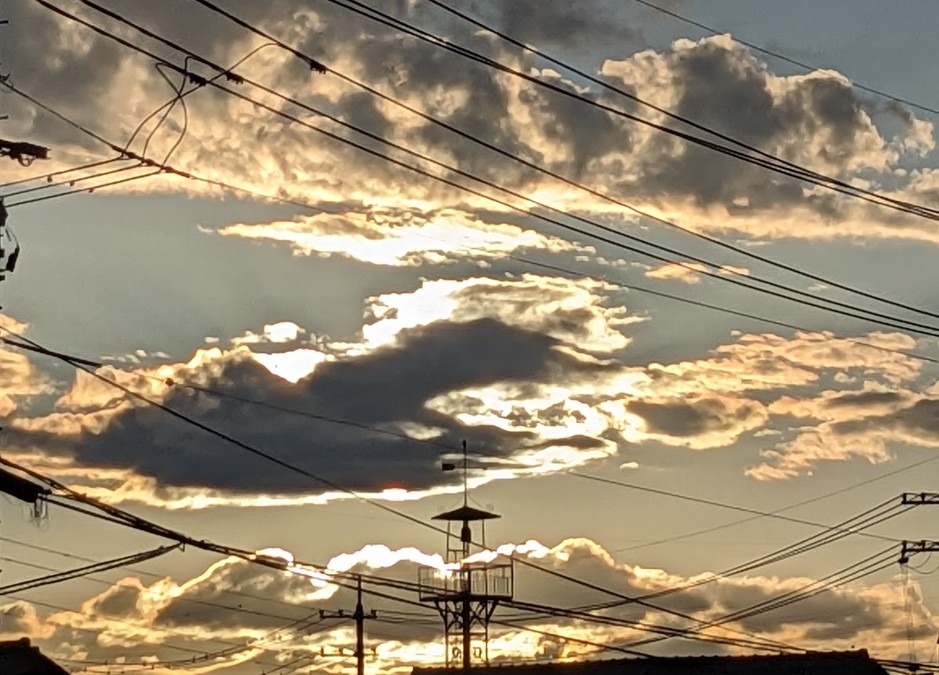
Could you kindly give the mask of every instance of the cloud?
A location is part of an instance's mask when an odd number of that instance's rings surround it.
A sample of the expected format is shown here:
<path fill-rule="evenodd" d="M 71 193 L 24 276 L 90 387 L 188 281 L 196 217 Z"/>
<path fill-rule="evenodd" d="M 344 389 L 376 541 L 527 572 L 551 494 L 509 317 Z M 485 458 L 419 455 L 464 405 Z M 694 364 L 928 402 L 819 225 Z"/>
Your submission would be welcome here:
<path fill-rule="evenodd" d="M 729 446 L 743 434 L 760 429 L 770 417 L 760 402 L 728 397 L 702 396 L 679 401 L 637 401 L 629 405 L 629 411 L 643 420 L 643 437 L 674 445 L 685 445 L 693 449 L 704 449 Z"/>
<path fill-rule="evenodd" d="M 3 383 L 3 387 L 0 391 L 0 420 L 13 415 L 17 410 L 20 402 L 37 395 L 54 392 L 52 381 L 42 373 L 19 351 L 0 346 L 0 379 Z M 28 329 L 28 325 L 0 313 L 0 327 L 15 334 L 23 334 Z M 0 330 L 0 337 L 10 337 L 9 333 Z"/>
<path fill-rule="evenodd" d="M 644 273 L 647 278 L 662 280 L 673 280 L 692 285 L 700 283 L 704 274 L 715 273 L 731 276 L 750 276 L 747 268 L 729 265 L 723 265 L 713 269 L 706 265 L 694 262 L 684 262 L 682 263 L 664 263 L 649 269 Z"/>
<path fill-rule="evenodd" d="M 673 393 L 702 393 L 710 391 L 769 391 L 816 385 L 825 374 L 860 375 L 895 385 L 915 380 L 922 373 L 922 362 L 902 352 L 915 348 L 916 341 L 904 334 L 875 332 L 853 338 L 838 337 L 827 331 L 815 332 L 797 332 L 792 338 L 770 333 L 737 335 L 735 341 L 716 347 L 709 358 L 665 364 L 650 364 L 649 369 L 659 391 Z"/>
<path fill-rule="evenodd" d="M 332 6 L 312 7 L 287 0 L 261 4 L 238 1 L 230 9 L 337 68 L 502 149 L 696 229 L 734 230 L 750 238 L 874 236 L 937 240 L 932 229 L 913 219 L 888 216 L 657 132 L 384 29 Z M 521 247 L 555 251 L 565 246 L 553 238 L 505 222 L 506 216 L 468 216 L 481 208 L 504 212 L 504 207 L 422 178 L 206 88 L 189 98 L 189 133 L 173 162 L 220 180 L 336 209 L 338 213 L 256 224 L 233 223 L 219 229 L 226 235 L 285 242 L 303 254 L 342 255 L 380 265 L 409 265 L 501 257 Z M 727 35 L 696 40 L 679 40 L 664 50 L 632 53 L 626 41 L 599 38 L 595 46 L 605 57 L 601 74 L 638 95 L 782 157 L 843 178 L 859 180 L 899 195 L 931 189 L 919 154 L 933 146 L 932 125 L 901 109 L 885 110 L 858 96 L 844 75 L 828 70 L 783 77 Z M 40 27 L 9 40 L 9 62 L 17 64 L 17 84 L 94 128 L 102 118 L 126 137 L 142 118 L 170 97 L 147 61 L 25 3 L 15 9 L 15 24 Z M 525 194 L 567 208 L 633 220 L 635 215 L 545 176 L 326 75 L 319 75 L 275 49 L 263 49 L 238 69 L 376 134 Z M 128 12 L 130 17 L 228 64 L 260 44 L 235 26 L 194 6 L 183 8 L 171 18 L 144 6 Z M 601 36 L 624 29 L 602 18 L 620 12 L 615 2 L 587 9 L 552 3 L 527 13 L 528 0 L 476 4 L 484 18 L 521 35 L 551 42 L 572 26 L 605 24 Z M 460 42 L 567 89 L 658 122 L 661 115 L 613 94 L 568 80 L 480 31 L 469 36 L 461 25 Z M 74 131 L 21 103 L 14 114 L 15 133 L 52 143 L 68 158 L 83 152 Z M 381 6 L 448 35 L 458 30 L 452 18 L 419 5 L 390 2 Z M 190 182 L 161 178 L 149 188 L 157 191 L 210 190 Z M 27 34 L 55 35 L 55 47 L 36 60 Z M 157 155 L 176 139 L 175 114 L 152 144 Z M 435 235 L 445 222 L 462 233 L 456 240 Z M 429 172 L 447 179 L 465 180 L 446 168 L 427 166 Z M 329 131 L 341 130 L 315 116 L 311 121 Z"/>
<path fill-rule="evenodd" d="M 292 322 L 280 322 L 198 351 L 190 361 L 124 369 L 106 365 L 98 373 L 302 469 L 292 473 L 188 426 L 82 372 L 49 413 L 17 416 L 7 431 L 8 453 L 110 501 L 136 501 L 172 508 L 314 504 L 352 497 L 335 484 L 381 499 L 411 499 L 458 490 L 458 485 L 437 467 L 465 439 L 481 458 L 470 485 L 567 470 L 635 449 L 661 445 L 700 450 L 727 448 L 748 439 L 772 439 L 760 465 L 746 470 L 754 479 L 793 477 L 823 459 L 859 457 L 886 462 L 890 443 L 931 442 L 927 416 L 918 415 L 877 430 L 854 419 L 861 408 L 869 415 L 897 412 L 919 400 L 898 392 L 921 377 L 921 363 L 901 352 L 916 343 L 900 333 L 872 333 L 854 340 L 823 333 L 742 334 L 697 360 L 625 365 L 618 356 L 631 345 L 630 329 L 640 319 L 618 304 L 621 290 L 604 282 L 525 275 L 517 277 L 425 280 L 412 292 L 386 293 L 368 299 L 359 340 L 340 343 L 309 334 Z M 800 397 L 839 375 L 859 378 L 866 390 Z M 803 426 L 794 439 L 791 419 L 819 419 L 815 428 Z M 651 454 L 642 464 L 656 464 Z"/>
<path fill-rule="evenodd" d="M 645 277 L 660 280 L 675 280 L 683 283 L 692 285 L 700 283 L 701 279 L 701 273 L 708 271 L 707 266 L 697 263 L 686 263 L 682 264 L 672 263 L 664 263 L 645 272 Z"/>
<path fill-rule="evenodd" d="M 747 469 L 747 474 L 760 480 L 782 479 L 809 473 L 818 464 L 828 461 L 845 461 L 852 458 L 862 458 L 871 463 L 884 463 L 894 458 L 893 448 L 912 446 L 932 449 L 939 448 L 939 427 L 935 422 L 939 407 L 939 400 L 907 391 L 868 391 L 844 394 L 827 392 L 815 401 L 785 400 L 783 412 L 821 420 L 815 427 L 806 426 L 790 441 L 784 442 L 761 452 L 762 462 Z"/>
<path fill-rule="evenodd" d="M 196 508 L 223 504 L 260 505 L 321 502 L 351 496 L 331 486 L 338 485 L 386 499 L 417 498 L 430 493 L 455 491 L 458 485 L 439 471 L 439 460 L 467 439 L 484 464 L 470 479 L 474 486 L 493 480 L 558 471 L 609 456 L 617 447 L 602 436 L 603 426 L 572 424 L 587 406 L 575 400 L 549 411 L 538 406 L 565 391 L 552 383 L 589 383 L 606 370 L 619 368 L 597 357 L 629 346 L 624 329 L 638 319 L 607 300 L 618 289 L 599 281 L 556 279 L 527 275 L 517 278 L 426 281 L 413 293 L 385 294 L 369 300 L 361 342 L 339 343 L 308 335 L 293 323 L 274 324 L 231 340 L 233 348 L 213 347 L 199 350 L 189 362 L 123 369 L 105 365 L 98 374 L 265 451 L 278 459 L 322 477 L 323 481 L 279 468 L 187 425 L 82 372 L 51 413 L 18 419 L 9 434 L 10 452 L 110 500 L 135 500 L 176 508 Z M 503 395 L 517 410 L 510 415 L 487 406 Z M 479 394 L 484 404 L 461 406 L 459 400 Z"/>
<path fill-rule="evenodd" d="M 45 612 L 24 601 L 2 609 L 7 616 L 31 617 L 17 625 L 48 652 L 82 659 L 137 662 L 144 658 L 158 672 L 180 660 L 172 645 L 186 637 L 185 643 L 204 653 L 188 666 L 195 669 L 206 663 L 224 669 L 242 663 L 278 662 L 290 656 L 317 654 L 322 646 L 351 644 L 351 626 L 319 620 L 318 611 L 352 607 L 354 594 L 300 568 L 294 575 L 223 558 L 189 579 L 157 578 L 146 582 L 130 576 L 84 601 L 78 610 Z M 805 648 L 841 649 L 863 643 L 878 657 L 898 656 L 907 650 L 906 634 L 894 626 L 905 625 L 907 612 L 892 579 L 825 591 L 799 603 L 729 624 L 733 628 L 755 632 L 767 638 L 800 644 Z M 654 600 L 656 607 L 626 604 L 597 612 L 605 617 L 681 628 L 696 625 L 668 613 L 678 611 L 708 622 L 815 583 L 815 578 L 752 575 L 723 579 Z M 624 595 L 642 595 L 709 578 L 706 570 L 689 577 L 616 561 L 602 546 L 588 539 L 572 538 L 549 547 L 534 541 L 497 547 L 502 556 L 512 553 L 537 565 Z M 627 626 L 595 625 L 577 620 L 536 616 L 522 621 L 520 628 L 491 626 L 490 654 L 495 661 L 554 653 L 559 656 L 583 653 L 571 640 L 546 640 L 523 630 L 527 627 L 598 642 L 621 643 L 650 636 L 646 632 Z M 368 621 L 367 644 L 377 653 L 377 669 L 399 662 L 434 664 L 442 660 L 442 627 L 429 604 L 426 619 L 390 624 Z M 394 550 L 374 544 L 332 558 L 326 566 L 334 571 L 376 572 L 387 578 L 413 582 L 420 564 L 437 565 L 438 557 L 413 549 Z M 518 563 L 515 567 L 516 589 L 525 589 L 519 600 L 572 608 L 596 600 L 609 601 L 611 596 L 588 591 Z M 931 638 L 936 625 L 914 583 L 910 608 L 917 636 Z M 661 654 L 702 653 L 707 644 L 668 640 L 646 648 Z M 391 617 L 402 608 L 396 603 L 367 594 L 366 603 L 382 617 Z M 289 553 L 272 549 L 265 554 L 291 560 Z M 721 628 L 711 632 L 726 635 Z"/>
<path fill-rule="evenodd" d="M 487 23 L 495 23 L 497 28 L 528 44 L 577 45 L 576 35 L 590 35 L 592 41 L 599 43 L 615 41 L 619 44 L 640 38 L 640 31 L 635 27 L 630 25 L 616 2 L 595 3 L 589 12 L 561 0 L 510 0 L 506 2 L 494 3 L 474 2 L 470 14 L 481 14 Z"/>
<path fill-rule="evenodd" d="M 288 243 L 298 255 L 314 255 L 322 257 L 341 256 L 376 265 L 403 266 L 450 263 L 464 259 L 484 261 L 504 258 L 519 250 L 540 250 L 555 253 L 586 250 L 582 246 L 513 225 L 482 221 L 463 212 L 450 210 L 430 214 L 385 212 L 326 214 L 294 220 L 262 224 L 230 224 L 217 231 L 220 235 Z"/>
<path fill-rule="evenodd" d="M 623 331 L 630 325 L 641 322 L 643 318 L 629 315 L 627 308 L 608 299 L 620 290 L 612 284 L 589 278 L 574 279 L 554 278 L 531 274 L 524 274 L 509 280 L 474 277 L 457 280 L 442 279 L 425 281 L 414 293 L 385 293 L 370 299 L 366 315 L 374 319 L 362 328 L 365 342 L 372 345 L 388 344 L 406 329 L 428 324 L 436 320 L 469 321 L 488 317 L 519 328 L 541 332 L 561 342 L 589 352 L 611 353 L 628 347 L 630 339 Z"/>

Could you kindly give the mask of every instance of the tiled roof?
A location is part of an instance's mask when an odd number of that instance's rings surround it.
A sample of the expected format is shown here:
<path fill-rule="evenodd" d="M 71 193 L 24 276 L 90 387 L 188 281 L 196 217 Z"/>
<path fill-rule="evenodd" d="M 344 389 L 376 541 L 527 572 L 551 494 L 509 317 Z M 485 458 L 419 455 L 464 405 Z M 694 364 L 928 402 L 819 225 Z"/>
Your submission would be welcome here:
<path fill-rule="evenodd" d="M 844 652 L 825 652 L 798 654 L 741 656 L 665 657 L 619 659 L 573 662 L 494 666 L 473 668 L 473 675 L 817 675 L 885 675 L 886 671 L 870 657 L 866 650 Z M 439 668 L 415 668 L 411 675 L 440 675 L 449 671 Z"/>

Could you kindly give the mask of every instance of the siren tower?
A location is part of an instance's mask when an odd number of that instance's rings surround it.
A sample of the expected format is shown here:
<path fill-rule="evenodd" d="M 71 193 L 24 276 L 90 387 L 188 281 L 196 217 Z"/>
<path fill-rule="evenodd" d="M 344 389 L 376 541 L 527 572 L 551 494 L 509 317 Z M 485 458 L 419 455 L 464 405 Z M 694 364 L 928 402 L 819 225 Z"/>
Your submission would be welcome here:
<path fill-rule="evenodd" d="M 489 664 L 488 645 L 490 619 L 501 600 L 512 600 L 514 589 L 514 560 L 500 561 L 496 558 L 489 560 L 474 555 L 486 550 L 485 533 L 485 522 L 502 516 L 470 505 L 468 498 L 468 461 L 466 441 L 462 444 L 463 506 L 434 516 L 433 520 L 447 522 L 445 569 L 419 568 L 419 593 L 421 601 L 434 605 L 444 622 L 445 655 L 447 668 L 470 669 L 474 661 Z M 444 471 L 457 469 L 454 464 L 443 463 Z M 472 530 L 479 523 L 478 539 Z"/>

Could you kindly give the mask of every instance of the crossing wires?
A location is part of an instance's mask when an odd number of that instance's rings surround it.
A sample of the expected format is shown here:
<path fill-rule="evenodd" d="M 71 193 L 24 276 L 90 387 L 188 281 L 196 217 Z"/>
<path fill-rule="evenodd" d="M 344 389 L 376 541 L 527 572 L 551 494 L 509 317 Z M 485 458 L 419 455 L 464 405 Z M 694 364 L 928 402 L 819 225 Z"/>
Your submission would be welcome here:
<path fill-rule="evenodd" d="M 867 309 L 858 312 L 856 304 L 839 301 L 753 275 L 747 278 L 723 275 L 710 270 L 721 266 L 711 261 L 673 248 L 645 240 L 581 215 L 568 212 L 400 144 L 373 133 L 258 82 L 242 77 L 238 80 L 327 121 L 333 122 L 364 137 L 430 165 L 503 194 L 505 198 L 497 197 L 418 165 L 412 164 L 318 126 L 303 118 L 248 95 L 211 81 L 208 85 L 232 96 L 356 150 L 447 186 L 484 199 L 501 207 L 526 215 L 573 233 L 661 262 L 676 264 L 729 284 L 840 316 L 873 322 L 882 326 L 939 338 L 936 327 L 912 320 Z M 191 51 L 89 0 L 79 0 L 147 36 L 219 72 L 226 72 L 222 67 Z M 64 10 L 44 0 L 34 0 L 49 9 L 156 61 L 164 61 L 161 57 L 91 22 Z M 710 269 L 702 272 L 687 260 L 706 265 Z M 510 200 L 519 200 L 539 210 L 527 209 Z M 541 210 L 557 215 L 547 217 Z M 569 220 L 577 221 L 583 225 L 572 225 Z M 678 262 L 664 254 L 678 257 Z"/>
<path fill-rule="evenodd" d="M 323 70 L 346 83 L 354 86 L 381 100 L 392 104 L 463 139 L 474 143 L 530 169 L 582 191 L 598 199 L 620 207 L 634 214 L 672 228 L 748 258 L 825 285 L 845 291 L 898 308 L 913 311 L 918 311 L 938 319 L 939 314 L 887 298 L 880 295 L 856 288 L 757 253 L 745 247 L 739 246 L 708 235 L 699 230 L 683 226 L 636 207 L 603 191 L 590 187 L 498 146 L 487 140 L 427 113 L 352 77 L 330 66 L 324 65 Z M 310 56 L 209 0 L 192 0 L 264 39 L 306 62 Z M 395 25 L 415 30 L 413 26 L 397 21 Z M 594 82 L 610 87 L 606 81 L 593 78 Z"/>

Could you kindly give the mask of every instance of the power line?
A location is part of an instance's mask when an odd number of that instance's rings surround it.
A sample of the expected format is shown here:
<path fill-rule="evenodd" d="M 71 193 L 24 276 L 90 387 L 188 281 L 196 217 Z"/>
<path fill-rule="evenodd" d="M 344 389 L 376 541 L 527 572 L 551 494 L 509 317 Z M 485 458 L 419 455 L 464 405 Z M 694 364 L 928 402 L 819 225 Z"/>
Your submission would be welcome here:
<path fill-rule="evenodd" d="M 838 526 L 825 525 L 817 522 L 783 515 L 779 513 L 735 505 L 708 499 L 574 471 L 569 471 L 565 474 L 588 480 L 711 506 L 818 528 L 826 532 L 833 531 L 846 535 L 859 534 L 880 540 L 898 543 L 903 540 L 865 533 Z M 108 365 L 103 362 L 73 356 L 46 348 L 0 325 L 0 331 L 16 336 L 18 341 L 0 337 L 0 342 L 28 351 L 57 359 L 85 372 L 101 381 L 118 388 L 127 395 L 165 410 L 166 406 L 88 368 L 100 368 Z M 379 433 L 385 431 L 380 427 L 287 407 L 273 405 L 261 400 L 235 395 L 209 387 L 155 377 L 170 386 L 185 388 L 215 396 L 233 399 L 243 403 L 272 408 L 280 412 L 296 414 L 321 421 L 352 426 L 367 431 Z M 422 441 L 395 432 L 396 437 L 416 442 Z M 439 443 L 434 444 L 444 449 L 456 450 L 455 446 Z M 327 487 L 348 492 L 348 490 L 333 484 Z M 399 515 L 398 509 L 392 509 L 393 515 Z M 360 494 L 352 492 L 352 496 L 359 498 Z M 885 502 L 875 509 L 890 503 Z M 418 520 L 423 526 L 427 523 Z"/>
<path fill-rule="evenodd" d="M 152 550 L 108 560 L 63 571 L 59 570 L 52 570 L 52 574 L 0 586 L 0 594 L 7 594 L 20 592 L 80 578 L 92 574 L 151 560 L 181 548 L 179 544 L 168 546 L 163 546 Z"/>
<path fill-rule="evenodd" d="M 812 332 L 812 329 L 796 324 L 762 316 L 703 301 L 692 299 L 603 276 L 602 281 L 630 290 L 766 324 L 803 332 Z M 165 171 L 176 176 L 264 200 L 296 206 L 316 213 L 334 213 L 334 211 L 311 205 L 307 202 L 266 193 L 184 171 L 168 164 L 161 167 Z M 0 82 L 4 86 L 40 108 L 111 148 L 120 150 L 117 146 L 70 119 L 62 115 L 44 103 L 7 83 Z M 901 355 L 929 363 L 939 363 L 937 358 L 850 338 L 841 338 L 852 344 L 886 353 Z M 570 275 L 581 279 L 583 274 L 563 267 L 512 255 L 509 258 L 530 266 Z M 132 155 L 146 164 L 155 165 L 153 161 L 138 155 Z"/>
<path fill-rule="evenodd" d="M 80 613 L 75 610 L 57 604 L 10 594 L 6 595 L 13 600 L 52 610 L 70 613 Z M 205 655 L 206 651 L 162 641 L 157 646 L 171 650 L 194 654 L 198 657 Z M 138 629 L 152 629 L 152 626 L 140 624 L 108 616 L 108 621 Z M 167 634 L 179 636 L 191 641 L 193 636 L 189 633 L 174 630 L 169 628 L 162 627 L 157 630 Z M 239 648 L 244 647 L 244 643 L 231 641 L 220 638 L 208 638 L 207 641 L 228 645 Z M 100 629 L 90 629 L 70 624 L 69 629 L 80 632 L 92 634 L 96 636 L 100 635 Z M 267 667 L 276 667 L 277 664 L 258 662 Z"/>
<path fill-rule="evenodd" d="M 341 72 L 329 66 L 323 66 L 326 72 L 381 99 L 409 112 L 435 125 L 511 160 L 605 201 L 619 206 L 639 215 L 749 258 L 826 285 L 899 308 L 939 318 L 939 314 L 925 310 L 847 285 L 770 258 L 743 247 L 710 236 L 705 233 L 683 226 L 631 205 L 608 194 L 575 181 L 545 167 L 506 150 L 486 140 L 442 120 Z M 304 61 L 311 57 L 209 0 L 192 0 L 197 3 L 217 13 Z"/>
<path fill-rule="evenodd" d="M 695 503 L 723 508 L 764 517 L 768 517 L 788 522 L 815 527 L 827 527 L 815 522 L 771 512 L 728 504 L 714 500 L 684 495 L 670 491 L 599 476 L 572 471 L 566 474 L 592 481 L 648 493 L 671 497 Z M 880 540 L 898 543 L 903 540 L 870 534 L 863 535 Z M 850 534 L 856 533 L 849 530 L 842 530 Z M 830 529 L 840 529 L 835 527 Z"/>
<path fill-rule="evenodd" d="M 703 633 L 709 622 L 702 621 L 699 629 L 650 624 L 607 614 L 595 614 L 588 612 L 514 600 L 506 600 L 501 603 L 509 608 L 538 612 L 547 617 L 572 619 L 602 625 L 624 627 L 651 633 L 663 638 L 672 637 L 682 637 L 697 641 L 749 648 L 758 650 L 779 652 L 788 651 L 804 651 L 797 647 L 776 641 L 759 638 L 753 639 L 744 639 Z M 735 629 L 726 627 L 722 629 L 729 632 L 744 633 Z M 518 620 L 513 620 L 512 625 L 518 626 Z M 626 645 L 619 648 L 626 651 Z"/>
<path fill-rule="evenodd" d="M 228 605 L 181 596 L 174 601 L 190 604 L 194 604 L 219 609 L 227 611 L 271 619 L 277 619 L 286 621 L 294 619 L 277 614 L 256 610 L 252 610 L 239 606 Z M 21 566 L 53 573 L 61 573 L 62 571 L 56 568 L 4 555 L 0 556 L 1 560 Z M 241 596 L 279 604 L 296 609 L 296 605 L 277 600 L 273 598 L 252 595 L 235 591 L 230 589 L 218 589 L 223 593 Z M 113 583 L 104 579 L 90 576 L 81 576 L 80 580 L 112 588 Z M 152 578 L 165 578 L 170 575 L 159 575 L 152 573 L 135 570 L 126 563 L 115 566 Z M 44 548 L 47 552 L 54 552 L 59 555 L 73 557 L 69 554 L 52 549 Z M 94 564 L 99 564 L 92 559 L 84 558 Z M 3 541 L 11 541 L 4 537 Z"/>
<path fill-rule="evenodd" d="M 860 534 L 890 541 L 893 539 L 865 533 L 862 529 L 878 523 L 899 514 L 877 513 L 884 505 L 879 505 L 860 515 L 850 519 L 841 525 L 831 526 L 824 526 L 806 520 L 782 517 L 785 520 L 824 528 L 823 532 L 812 536 L 780 551 L 725 571 L 716 575 L 686 585 L 652 593 L 642 596 L 625 596 L 582 581 L 564 574 L 545 569 L 537 565 L 532 565 L 535 569 L 609 593 L 621 598 L 622 602 L 604 604 L 605 608 L 622 604 L 636 603 L 663 611 L 675 613 L 647 602 L 645 598 L 653 598 L 698 586 L 724 576 L 750 570 L 760 566 L 798 555 L 851 534 Z M 764 516 L 771 514 L 741 507 L 735 507 L 721 503 L 649 488 L 654 492 L 706 504 L 739 510 Z M 678 613 L 683 618 L 695 621 L 701 621 L 692 616 Z M 625 487 L 646 489 L 642 486 L 624 484 Z M 858 522 L 863 515 L 870 516 L 865 520 Z M 836 535 L 822 536 L 832 532 Z M 104 382 L 112 382 L 105 377 Z"/>
<path fill-rule="evenodd" d="M 601 87 L 697 129 L 742 148 L 745 152 L 707 140 L 629 113 L 619 108 L 607 105 L 582 94 L 541 79 L 449 41 L 356 0 L 326 0 L 331 3 L 384 25 L 400 30 L 423 41 L 559 94 L 620 117 L 630 120 L 712 150 L 799 180 L 885 207 L 932 220 L 939 217 L 939 211 L 931 208 L 882 195 L 803 167 L 775 156 L 723 133 L 650 103 L 583 70 L 566 64 L 459 11 L 440 3 L 434 3 L 449 12 L 519 47 L 561 67 Z"/>
<path fill-rule="evenodd" d="M 898 468 L 824 494 L 794 503 L 771 512 L 777 514 L 839 495 L 868 485 L 939 460 L 939 456 L 935 455 Z M 635 550 L 665 543 L 669 543 L 725 529 L 764 518 L 763 514 L 733 521 L 723 524 L 668 537 L 632 546 L 612 550 L 612 552 L 621 552 Z"/>
<path fill-rule="evenodd" d="M 50 181 L 54 178 L 70 173 L 80 171 L 96 168 L 120 161 L 124 161 L 124 157 L 113 157 L 113 158 L 96 161 L 43 174 L 26 178 L 10 181 L 0 184 L 0 190 L 19 185 L 43 180 Z"/>
<path fill-rule="evenodd" d="M 812 332 L 812 329 L 796 324 L 762 316 L 703 301 L 692 299 L 603 276 L 602 281 L 630 290 L 766 324 L 804 332 Z M 264 200 L 296 206 L 316 213 L 334 213 L 334 211 L 315 206 L 299 200 L 264 193 L 259 191 L 191 173 L 166 164 L 160 168 L 172 175 Z M 44 103 L 7 83 L 0 81 L 0 86 L 4 86 L 33 104 L 109 147 L 121 151 L 119 147 L 90 130 L 65 116 Z M 939 359 L 925 355 L 888 347 L 850 338 L 841 338 L 852 344 L 884 352 L 906 356 L 928 363 L 939 364 Z M 583 274 L 555 265 L 512 255 L 509 258 L 530 266 L 583 278 Z M 153 161 L 138 155 L 131 155 L 148 165 L 155 165 Z"/>
<path fill-rule="evenodd" d="M 628 603 L 634 603 L 681 617 L 691 621 L 701 622 L 701 620 L 690 615 L 661 607 L 634 596 L 628 596 L 555 570 L 548 569 L 521 558 L 516 558 L 520 563 L 542 572 L 618 598 Z M 68 361 L 66 357 L 65 361 L 106 383 L 116 386 L 127 394 L 133 397 L 156 406 L 191 424 L 227 440 L 229 436 L 221 433 L 202 423 L 137 393 L 130 389 L 105 377 L 83 365 Z M 397 510 L 345 488 L 332 484 L 333 489 L 339 489 L 390 512 L 429 528 L 439 531 L 440 529 Z M 274 458 L 276 463 L 308 476 L 308 472 L 293 465 Z M 236 439 L 231 440 L 240 448 L 250 447 Z M 251 448 L 252 453 L 258 453 L 263 457 L 270 457 L 265 452 Z M 856 533 L 851 530 L 846 531 L 851 534 Z M 4 464 L 9 461 L 1 460 Z M 316 480 L 322 480 L 319 476 Z"/>
<path fill-rule="evenodd" d="M 23 188 L 13 191 L 0 194 L 0 199 L 6 199 L 49 189 L 65 187 L 71 188 L 77 184 L 89 180 L 108 176 L 133 170 L 140 168 L 143 164 L 138 163 L 128 166 L 127 165 L 104 171 L 100 171 L 59 182 L 49 181 L 39 185 Z"/>
<path fill-rule="evenodd" d="M 154 525 L 120 510 L 70 490 L 53 480 L 8 460 L 0 459 L 0 463 L 25 471 L 29 475 L 64 491 L 73 497 L 111 514 L 123 516 L 125 520 L 122 524 L 170 538 L 175 538 L 179 541 L 192 544 L 196 547 L 242 557 L 246 560 L 281 569 L 288 568 L 283 561 L 275 561 L 244 553 L 237 550 L 204 541 L 195 541 L 190 538 Z M 554 570 L 546 569 L 523 559 L 518 559 L 521 563 L 548 574 L 575 582 L 585 587 L 626 598 L 626 596 Z M 704 625 L 706 622 L 693 616 L 651 604 L 641 600 L 635 600 L 641 605 Z M 417 606 L 424 607 L 419 603 L 375 591 L 368 591 L 378 597 L 385 597 Z M 604 622 L 603 618 L 590 614 L 578 618 L 594 620 Z M 738 639 L 737 643 L 753 647 L 756 643 L 751 642 L 741 643 Z M 330 582 L 342 586 L 351 585 L 334 580 Z M 734 629 L 724 629 L 749 635 L 747 632 Z M 393 585 L 404 587 L 409 586 L 393 581 Z M 648 628 L 654 632 L 654 628 L 643 624 L 642 629 Z M 560 612 L 571 612 L 558 608 L 553 608 Z M 53 504 L 60 502 L 49 499 Z M 777 646 L 769 647 L 778 650 Z"/>
<path fill-rule="evenodd" d="M 861 83 L 849 78 L 850 83 L 853 88 L 926 112 L 939 115 L 939 109 L 898 96 L 872 86 Z M 737 42 L 755 51 L 798 67 L 809 72 L 818 70 L 820 66 L 812 65 L 755 43 L 741 38 L 734 32 L 733 39 Z M 729 31 L 722 31 L 669 9 L 656 4 L 647 0 L 636 0 L 634 1 L 662 14 L 667 15 L 684 23 L 700 29 L 715 36 L 722 35 Z"/>
<path fill-rule="evenodd" d="M 730 284 L 835 314 L 868 321 L 896 329 L 939 338 L 935 327 L 869 310 L 859 314 L 855 305 L 825 298 L 818 298 L 815 294 L 754 276 L 747 281 L 708 270 L 703 272 L 684 260 L 675 261 L 660 254 L 638 248 L 557 219 L 528 211 L 516 205 L 380 152 L 317 126 L 304 119 L 212 81 L 207 81 L 212 87 L 336 141 L 410 171 L 523 214 L 532 216 L 561 228 L 662 262 L 675 264 Z M 583 223 L 606 233 L 636 242 L 654 249 L 700 263 L 712 268 L 721 266 L 708 260 L 628 234 L 594 220 L 562 210 L 540 201 L 386 139 L 255 81 L 239 77 L 239 81 L 342 126 L 379 143 L 530 204 L 534 206 Z M 189 50 L 89 0 L 78 0 L 145 35 L 221 72 L 226 72 L 222 68 Z M 45 0 L 35 0 L 41 5 L 92 30 L 101 35 L 157 61 L 164 61 L 161 57 L 90 22 L 53 5 Z M 185 72 L 180 67 L 166 64 L 179 72 Z M 789 296 L 786 292 L 801 296 L 802 299 Z M 751 281 L 768 287 L 754 286 Z"/>
<path fill-rule="evenodd" d="M 94 185 L 89 187 L 72 189 L 67 191 L 16 201 L 6 205 L 9 208 L 17 207 L 73 195 L 81 193 L 91 193 L 104 188 L 124 184 L 154 176 L 163 172 L 163 169 L 154 169 L 145 173 Z"/>
<path fill-rule="evenodd" d="M 728 623 L 737 622 L 776 610 L 811 598 L 884 570 L 895 564 L 896 554 L 894 547 L 890 547 L 819 579 L 813 581 L 798 588 L 767 599 L 740 610 L 725 615 L 708 623 L 708 627 L 722 626 Z M 666 639 L 672 636 L 660 636 L 632 642 L 629 646 L 642 646 Z M 701 629 L 691 629 L 696 631 Z"/>
<path fill-rule="evenodd" d="M 180 533 L 166 529 L 74 491 L 53 480 L 10 460 L 0 457 L 0 463 L 22 471 L 34 478 L 64 492 L 72 498 L 104 511 L 116 523 L 175 540 L 205 550 L 231 555 L 281 570 L 289 570 L 289 566 L 281 559 L 269 559 L 242 551 L 203 540 L 195 540 Z M 704 621 L 688 614 L 655 605 L 646 601 L 633 598 L 562 572 L 545 568 L 524 558 L 512 556 L 519 564 L 591 589 L 609 594 L 624 600 L 629 600 L 646 607 L 691 621 L 704 624 Z M 385 509 L 432 530 L 446 532 L 440 528 L 363 496 L 357 498 Z M 363 581 L 410 590 L 420 587 L 392 579 L 376 582 L 376 577 L 362 575 Z M 331 578 L 330 583 L 349 588 L 350 583 Z M 49 503 L 63 506 L 67 504 L 53 497 L 46 497 Z M 370 589 L 371 594 L 381 597 L 386 595 Z M 423 607 L 420 602 L 404 601 L 416 606 Z M 346 488 L 335 488 L 354 494 L 358 494 Z M 331 576 L 350 576 L 326 572 Z M 202 424 L 192 420 L 197 426 Z"/>

